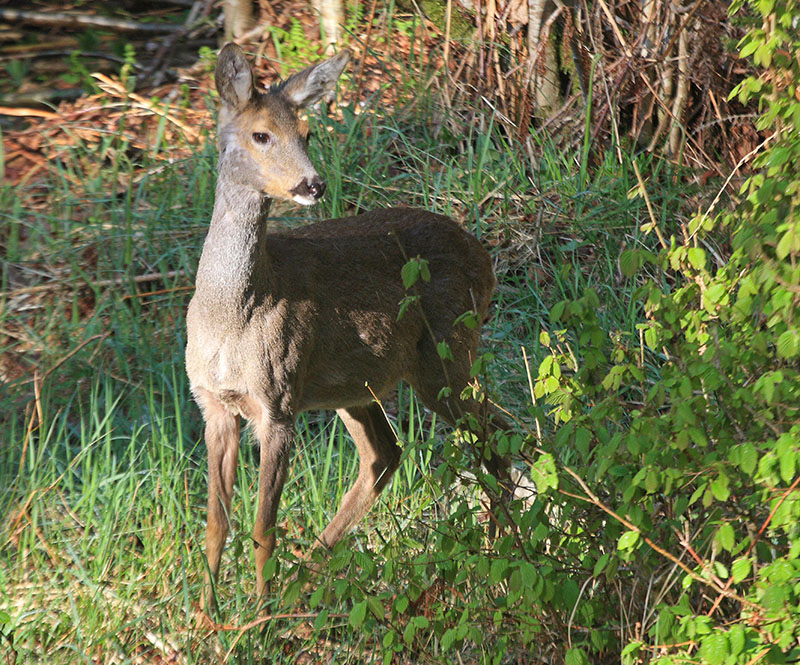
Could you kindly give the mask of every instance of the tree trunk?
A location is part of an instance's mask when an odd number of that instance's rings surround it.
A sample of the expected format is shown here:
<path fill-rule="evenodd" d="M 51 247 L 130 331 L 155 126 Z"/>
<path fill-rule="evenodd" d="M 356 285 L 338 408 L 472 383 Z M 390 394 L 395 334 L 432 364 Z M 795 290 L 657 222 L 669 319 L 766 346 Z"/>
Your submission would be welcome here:
<path fill-rule="evenodd" d="M 225 40 L 227 42 L 239 37 L 248 31 L 253 25 L 253 0 L 224 0 Z"/>
<path fill-rule="evenodd" d="M 334 51 L 335 44 L 339 41 L 341 30 L 341 26 L 344 19 L 343 4 L 343 0 L 313 0 L 314 9 L 318 12 L 326 47 L 326 53 L 330 54 Z"/>
<path fill-rule="evenodd" d="M 528 0 L 528 68 L 531 91 L 534 95 L 535 104 L 537 109 L 545 114 L 558 107 L 560 100 L 558 68 L 556 56 L 556 47 L 555 40 L 551 38 L 550 31 L 554 17 L 554 8 L 550 0 Z"/>

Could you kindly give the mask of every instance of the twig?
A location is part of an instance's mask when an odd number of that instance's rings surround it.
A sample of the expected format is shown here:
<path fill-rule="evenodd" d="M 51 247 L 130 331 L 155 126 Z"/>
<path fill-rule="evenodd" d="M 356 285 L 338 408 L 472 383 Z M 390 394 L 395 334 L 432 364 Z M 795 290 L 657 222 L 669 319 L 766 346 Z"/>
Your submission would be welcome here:
<path fill-rule="evenodd" d="M 139 107 L 149 111 L 164 118 L 178 127 L 189 137 L 193 140 L 197 139 L 199 135 L 198 131 L 167 112 L 172 108 L 168 105 L 162 109 L 158 104 L 135 93 L 126 89 L 123 84 L 101 73 L 97 72 L 92 74 L 93 78 L 100 82 L 100 86 L 103 91 L 109 94 L 116 95 L 125 99 L 130 99 L 137 103 Z"/>
<path fill-rule="evenodd" d="M 749 160 L 759 151 L 773 139 L 777 136 L 777 131 L 768 137 L 745 155 L 738 161 L 707 209 L 705 215 L 710 216 L 714 208 L 719 201 L 722 195 L 734 176 L 743 164 Z M 699 225 L 690 238 L 694 236 L 699 228 Z"/>
<path fill-rule="evenodd" d="M 530 366 L 526 352 L 526 348 L 523 346 L 521 347 L 526 370 L 530 393 L 533 406 L 536 407 L 536 401 Z M 537 432 L 537 438 L 541 444 L 542 438 L 541 429 L 538 417 L 535 417 L 536 428 Z"/>
<path fill-rule="evenodd" d="M 152 79 L 153 84 L 158 85 L 163 77 L 164 64 L 168 55 L 174 55 L 174 47 L 176 43 L 205 22 L 213 0 L 194 0 L 190 11 L 181 29 L 167 36 L 158 49 L 145 75 Z M 157 71 L 159 75 L 155 76 Z"/>
<path fill-rule="evenodd" d="M 195 285 L 193 284 L 183 286 L 165 289 L 161 289 L 139 293 L 131 294 L 126 294 L 121 300 L 126 300 L 136 298 L 142 298 L 162 295 L 184 291 L 195 290 Z"/>
<path fill-rule="evenodd" d="M 655 215 L 636 160 L 632 160 L 633 167 L 635 172 L 641 193 L 645 201 L 652 224 L 661 245 L 663 249 L 667 250 L 668 246 L 665 240 L 658 225 Z"/>
<path fill-rule="evenodd" d="M 34 370 L 33 382 L 34 384 L 34 408 L 31 409 L 31 414 L 23 444 L 18 471 L 19 476 L 22 472 L 31 435 L 34 429 L 34 421 L 38 422 L 39 427 L 42 423 L 42 409 L 40 399 L 40 389 L 41 383 L 38 374 L 38 370 Z"/>
<path fill-rule="evenodd" d="M 776 503 L 753 539 L 744 556 L 745 558 L 749 556 L 779 508 L 786 499 L 800 484 L 800 474 Z M 720 593 L 707 613 L 707 616 L 711 616 L 719 606 L 724 594 Z M 731 576 L 723 589 L 729 590 L 733 582 L 733 576 Z"/>
<path fill-rule="evenodd" d="M 363 45 L 362 55 L 359 64 L 358 72 L 355 79 L 354 88 L 356 95 L 359 93 L 362 76 L 366 58 L 368 54 L 372 27 L 377 4 L 377 0 L 373 0 L 370 11 L 370 15 L 367 24 L 367 29 Z"/>
<path fill-rule="evenodd" d="M 28 496 L 25 502 L 13 518 L 7 521 L 9 525 L 6 531 L 10 536 L 4 541 L 3 546 L 10 541 L 13 533 L 19 523 L 25 515 L 28 509 L 35 498 L 55 489 L 67 474 L 82 460 L 83 456 L 87 454 L 91 450 L 92 446 L 87 446 L 79 451 L 71 460 L 62 473 L 47 487 L 34 489 Z"/>
<path fill-rule="evenodd" d="M 202 615 L 214 632 L 224 631 L 240 631 L 223 659 L 223 663 L 227 663 L 229 659 L 240 639 L 247 631 L 258 626 L 273 620 L 288 619 L 316 619 L 319 613 L 284 613 L 282 614 L 271 614 L 262 616 L 244 625 L 240 626 L 225 624 L 218 624 L 214 622 L 205 614 Z M 332 613 L 328 615 L 331 618 L 346 618 L 348 614 Z"/>
<path fill-rule="evenodd" d="M 592 503 L 630 530 L 636 532 L 653 550 L 679 567 L 694 580 L 701 584 L 712 587 L 720 594 L 733 599 L 742 604 L 752 609 L 763 611 L 759 605 L 727 589 L 720 589 L 710 580 L 705 579 L 689 567 L 674 555 L 659 546 L 642 532 L 640 528 L 614 511 L 603 503 L 590 489 L 583 479 L 569 467 L 564 466 L 564 470 L 573 477 L 587 496 L 585 497 L 565 492 L 569 496 Z"/>
<path fill-rule="evenodd" d="M 57 289 L 61 287 L 84 288 L 88 287 L 97 288 L 103 288 L 111 286 L 117 286 L 125 284 L 131 281 L 138 284 L 163 279 L 168 279 L 186 276 L 186 270 L 178 270 L 161 273 L 151 273 L 129 277 L 124 276 L 93 282 L 83 282 L 79 284 L 71 283 L 64 284 L 62 280 L 54 280 L 48 283 L 9 291 L 0 292 L 0 297 L 7 297 L 11 298 L 23 295 L 28 295 Z"/>
<path fill-rule="evenodd" d="M 679 151 L 682 128 L 681 123 L 688 97 L 689 74 L 688 69 L 688 39 L 685 30 L 680 33 L 678 44 L 678 77 L 675 96 L 673 102 L 671 113 L 673 120 L 673 125 L 670 131 L 669 140 L 669 150 L 672 158 L 676 159 Z"/>
<path fill-rule="evenodd" d="M 0 107 L 0 115 L 23 117 L 38 117 L 48 119 L 60 119 L 60 114 L 54 112 L 37 109 L 25 108 L 20 108 Z"/>
<path fill-rule="evenodd" d="M 161 33 L 168 33 L 181 30 L 184 26 L 167 23 L 145 23 L 127 20 L 85 14 L 47 13 L 6 8 L 0 8 L 0 19 L 4 21 L 26 23 L 38 25 L 48 25 L 66 27 L 92 27 L 109 29 L 126 32 Z"/>
<path fill-rule="evenodd" d="M 444 97 L 449 100 L 450 99 L 449 88 L 450 78 L 449 61 L 451 25 L 452 5 L 452 0 L 447 0 L 446 7 L 446 15 L 445 38 L 443 53 L 444 73 L 445 71 L 444 82 Z"/>
<path fill-rule="evenodd" d="M 61 359 L 43 375 L 41 383 L 43 384 L 49 375 L 84 347 L 95 340 L 103 341 L 111 335 L 112 331 L 109 330 L 104 333 L 100 333 L 89 338 L 80 343 L 65 356 Z"/>
<path fill-rule="evenodd" d="M 33 53 L 15 53 L 11 55 L 0 56 L 0 62 L 16 60 L 23 58 L 31 60 L 33 59 L 59 57 L 68 57 L 75 51 L 69 50 L 40 50 Z M 127 61 L 123 58 L 112 54 L 100 52 L 82 50 L 79 57 L 106 60 L 120 64 L 125 64 Z M 137 69 L 142 69 L 139 65 L 134 63 L 133 67 Z"/>
<path fill-rule="evenodd" d="M 670 53 L 673 47 L 675 42 L 685 30 L 689 22 L 693 17 L 697 10 L 701 7 L 705 0 L 697 0 L 697 2 L 687 15 L 677 30 L 672 36 L 667 46 L 663 52 L 665 55 Z"/>
<path fill-rule="evenodd" d="M 605 1 L 603 0 L 598 0 L 601 8 L 605 14 L 612 29 L 619 43 L 622 47 L 627 60 L 629 61 L 633 60 L 633 54 L 631 49 L 621 32 L 614 17 Z"/>

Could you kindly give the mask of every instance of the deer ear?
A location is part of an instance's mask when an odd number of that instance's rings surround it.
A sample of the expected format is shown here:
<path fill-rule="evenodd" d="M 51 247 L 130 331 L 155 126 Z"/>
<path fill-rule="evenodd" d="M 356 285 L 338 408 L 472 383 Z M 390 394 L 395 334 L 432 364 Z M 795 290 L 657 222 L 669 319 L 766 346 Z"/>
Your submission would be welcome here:
<path fill-rule="evenodd" d="M 345 49 L 334 57 L 292 75 L 278 87 L 278 92 L 282 93 L 292 104 L 299 108 L 307 107 L 315 103 L 325 96 L 333 94 L 336 83 L 343 71 L 350 57 L 350 51 Z"/>
<path fill-rule="evenodd" d="M 252 68 L 241 48 L 233 43 L 227 43 L 220 52 L 215 72 L 215 85 L 222 101 L 237 110 L 241 110 L 250 100 L 254 91 L 254 76 Z"/>

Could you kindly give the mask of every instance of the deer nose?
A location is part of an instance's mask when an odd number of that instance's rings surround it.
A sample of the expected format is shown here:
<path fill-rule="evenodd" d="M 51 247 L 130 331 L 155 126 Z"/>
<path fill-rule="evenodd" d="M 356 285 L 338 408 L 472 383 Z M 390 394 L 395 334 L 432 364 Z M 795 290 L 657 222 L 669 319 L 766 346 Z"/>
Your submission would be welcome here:
<path fill-rule="evenodd" d="M 310 179 L 306 178 L 301 183 L 291 190 L 291 193 L 296 196 L 305 197 L 311 197 L 315 200 L 319 200 L 324 194 L 326 187 L 325 183 L 317 176 Z"/>
<path fill-rule="evenodd" d="M 319 200 L 324 194 L 326 187 L 326 185 L 324 181 L 316 179 L 308 184 L 309 193 L 315 200 Z"/>

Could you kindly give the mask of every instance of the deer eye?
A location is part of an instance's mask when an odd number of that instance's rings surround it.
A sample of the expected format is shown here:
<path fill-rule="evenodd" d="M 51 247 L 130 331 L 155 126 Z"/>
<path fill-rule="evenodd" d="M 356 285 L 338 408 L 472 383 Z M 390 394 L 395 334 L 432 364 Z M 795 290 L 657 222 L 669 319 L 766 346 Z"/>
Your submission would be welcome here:
<path fill-rule="evenodd" d="M 256 143 L 263 144 L 268 144 L 271 140 L 271 136 L 269 133 L 261 132 L 256 132 L 251 135 L 253 139 Z"/>

